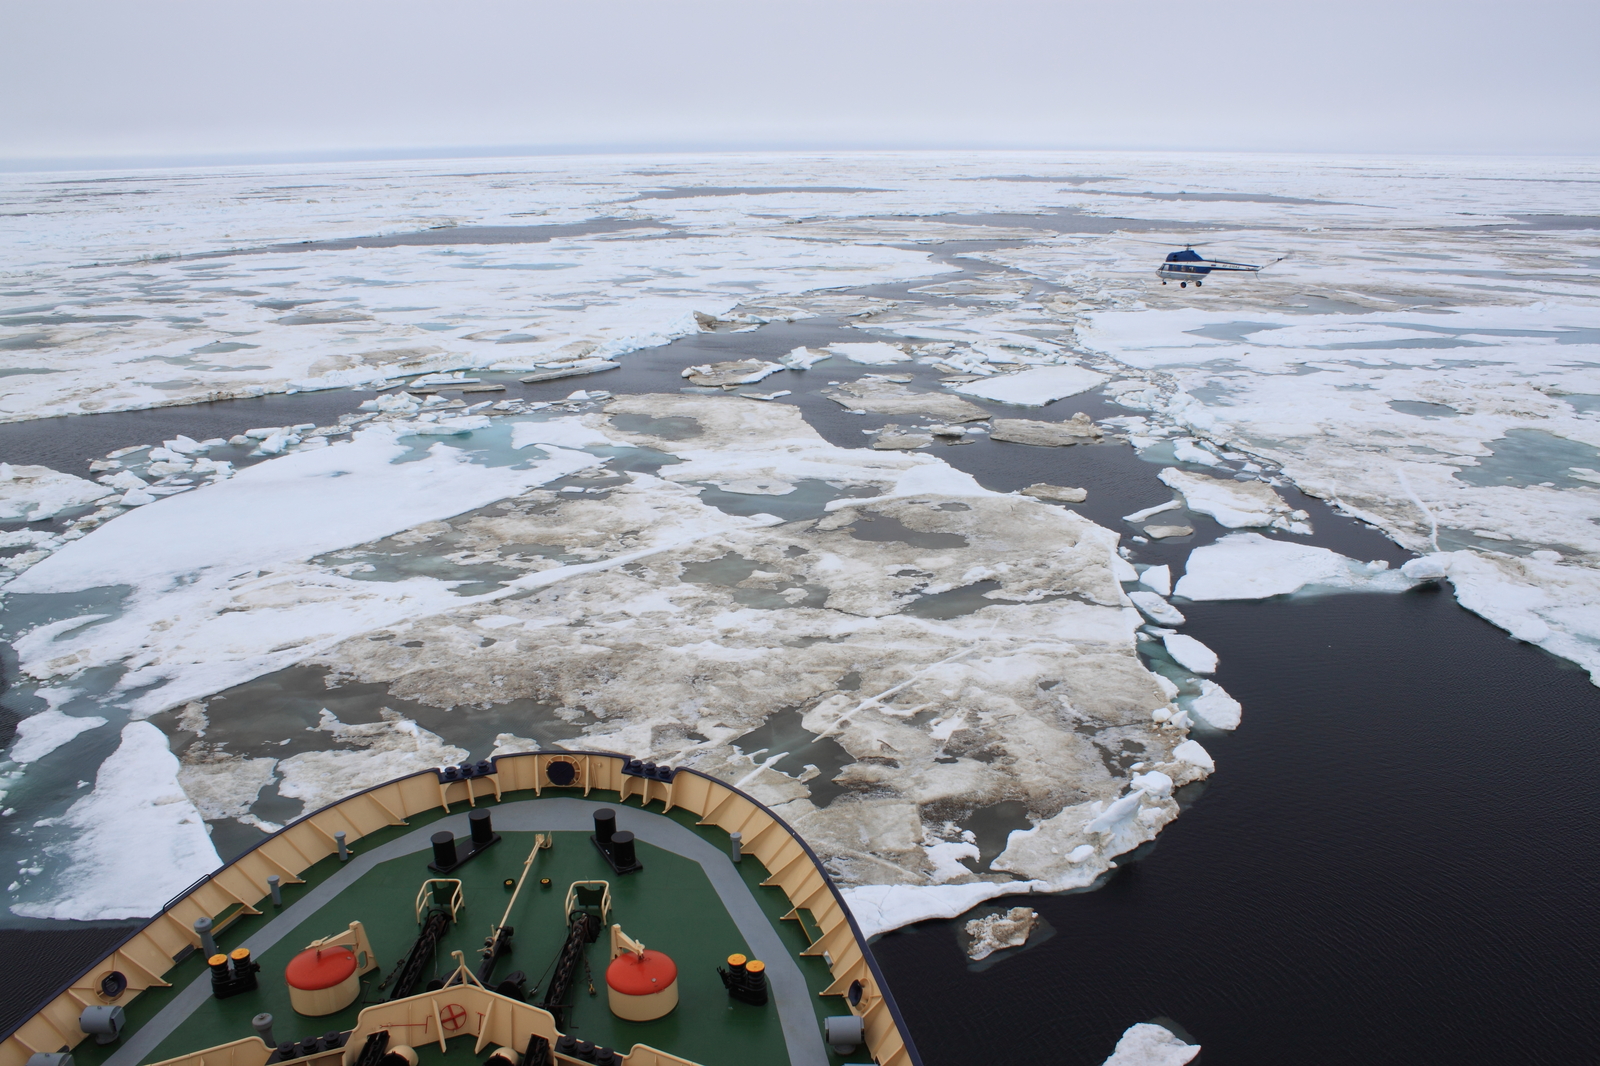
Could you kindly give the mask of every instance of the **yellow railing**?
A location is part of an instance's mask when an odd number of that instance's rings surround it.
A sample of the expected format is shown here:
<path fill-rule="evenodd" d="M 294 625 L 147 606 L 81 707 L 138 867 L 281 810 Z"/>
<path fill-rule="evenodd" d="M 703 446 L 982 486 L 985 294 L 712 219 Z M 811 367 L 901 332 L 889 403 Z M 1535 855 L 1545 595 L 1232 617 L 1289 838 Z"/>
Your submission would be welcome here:
<path fill-rule="evenodd" d="M 260 913 L 256 906 L 271 893 L 266 878 L 276 874 L 284 884 L 302 883 L 301 872 L 338 851 L 334 834 L 343 830 L 349 842 L 427 811 L 520 792 L 610 791 L 646 804 L 660 800 L 666 809 L 682 808 L 699 816 L 699 823 L 742 834 L 742 853 L 757 858 L 770 873 L 764 884 L 782 888 L 791 906 L 790 917 L 808 910 L 819 931 L 803 955 L 822 956 L 834 978 L 823 994 L 843 996 L 859 983 L 851 1010 L 863 1018 L 868 1051 L 880 1066 L 912 1066 L 919 1062 L 850 917 L 814 857 L 790 828 L 762 805 L 731 786 L 689 770 L 678 770 L 670 783 L 623 773 L 623 756 L 580 752 L 538 752 L 497 757 L 493 775 L 445 783 L 429 770 L 361 792 L 297 820 L 194 887 L 27 1020 L 0 1045 L 0 1066 L 24 1066 L 32 1054 L 74 1046 L 86 1036 L 77 1020 L 87 1005 L 126 1004 L 149 988 L 169 987 L 164 978 L 177 956 L 201 944 L 193 922 L 203 916 L 212 919 L 218 932 L 240 915 Z M 176 1059 L 162 1066 L 263 1066 L 269 1053 L 258 1038 L 248 1038 Z M 669 1066 L 687 1061 L 640 1044 L 626 1057 L 628 1066 Z M 551 1018 L 545 1011 L 476 989 L 473 994 L 490 996 L 505 1019 L 520 1019 L 527 1010 Z M 363 1022 L 374 1010 L 428 1010 L 433 992 L 362 1011 Z M 569 786 L 553 785 L 545 772 L 550 762 L 569 762 L 577 775 Z M 101 980 L 113 970 L 127 977 L 127 989 L 112 999 L 101 994 Z M 346 1049 L 345 1066 L 353 1062 L 354 1036 Z M 491 1041 L 519 1048 L 514 1039 Z"/>

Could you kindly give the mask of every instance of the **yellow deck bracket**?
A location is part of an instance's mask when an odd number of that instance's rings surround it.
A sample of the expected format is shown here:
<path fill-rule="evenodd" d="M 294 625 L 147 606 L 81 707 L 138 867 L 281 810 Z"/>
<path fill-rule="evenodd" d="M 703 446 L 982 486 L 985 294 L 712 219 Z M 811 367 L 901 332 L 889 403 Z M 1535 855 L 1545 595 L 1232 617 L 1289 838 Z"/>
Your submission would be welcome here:
<path fill-rule="evenodd" d="M 352 921 L 345 931 L 307 944 L 305 951 L 333 946 L 343 946 L 351 948 L 357 955 L 357 974 L 363 974 L 379 967 L 363 925 L 360 921 Z"/>
<path fill-rule="evenodd" d="M 612 908 L 612 900 L 609 882 L 604 880 L 588 880 L 571 882 L 565 900 L 565 919 L 570 926 L 571 913 L 581 905 L 577 901 L 577 892 L 580 887 L 589 888 L 599 887 L 602 891 L 600 904 L 602 925 L 609 924 L 609 914 Z"/>
<path fill-rule="evenodd" d="M 461 879 L 435 878 L 426 880 L 422 884 L 415 900 L 415 915 L 417 923 L 421 924 L 424 912 L 434 904 L 434 886 L 453 886 L 449 900 L 452 922 L 458 921 L 458 912 L 464 905 L 464 895 Z"/>

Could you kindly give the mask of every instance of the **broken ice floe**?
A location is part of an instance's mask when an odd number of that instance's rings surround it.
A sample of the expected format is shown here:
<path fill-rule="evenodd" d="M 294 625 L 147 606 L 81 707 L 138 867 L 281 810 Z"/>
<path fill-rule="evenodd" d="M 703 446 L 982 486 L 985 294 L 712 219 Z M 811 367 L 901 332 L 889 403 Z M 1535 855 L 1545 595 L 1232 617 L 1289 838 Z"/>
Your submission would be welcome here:
<path fill-rule="evenodd" d="M 1024 945 L 1039 920 L 1039 915 L 1029 907 L 1019 906 L 1005 912 L 986 916 L 968 921 L 964 928 L 971 941 L 967 950 L 968 957 L 975 961 L 986 959 L 997 951 Z"/>
<path fill-rule="evenodd" d="M 73 676 L 90 667 L 120 664 L 125 671 L 115 691 L 130 694 L 132 712 L 145 714 L 216 691 L 304 657 L 317 647 L 407 616 L 427 604 L 443 608 L 451 597 L 446 585 L 414 579 L 389 585 L 360 582 L 306 564 L 310 557 L 456 513 L 596 464 L 587 453 L 552 448 L 548 459 L 499 469 L 472 463 L 468 454 L 439 442 L 418 459 L 399 440 L 405 430 L 387 424 L 362 430 L 346 444 L 292 454 L 242 471 L 232 479 L 129 513 L 35 565 L 7 587 L 13 593 L 70 592 L 100 586 L 127 586 L 133 590 L 117 616 L 90 627 L 33 632 L 15 642 L 24 671 L 37 678 Z"/>
<path fill-rule="evenodd" d="M 722 387 L 756 383 L 786 368 L 782 365 L 757 359 L 746 359 L 691 366 L 682 371 L 682 376 L 695 385 L 710 387 Z"/>
<path fill-rule="evenodd" d="M 912 357 L 901 347 L 883 342 L 871 342 L 869 343 L 834 343 L 829 345 L 827 350 L 834 355 L 840 356 L 852 362 L 867 365 L 888 365 L 910 361 Z"/>
<path fill-rule="evenodd" d="M 849 410 L 895 416 L 920 415 L 953 423 L 987 420 L 990 413 L 977 405 L 945 393 L 919 391 L 908 388 L 902 383 L 871 375 L 865 375 L 856 381 L 847 382 L 827 391 L 823 394 Z"/>
<path fill-rule="evenodd" d="M 1046 422 L 1017 419 L 995 419 L 990 434 L 993 440 L 1047 447 L 1056 447 L 1100 442 L 1104 432 L 1080 411 L 1066 422 Z"/>
<path fill-rule="evenodd" d="M 1159 475 L 1161 481 L 1182 495 L 1184 504 L 1189 511 L 1209 515 L 1225 528 L 1268 527 L 1306 535 L 1311 533 L 1307 512 L 1290 508 L 1270 486 L 1258 481 L 1223 480 L 1175 468 L 1165 468 Z"/>
<path fill-rule="evenodd" d="M 220 864 L 200 813 L 178 782 L 179 764 L 162 732 L 150 723 L 136 722 L 123 727 L 120 746 L 98 769 L 92 792 L 75 801 L 61 821 L 73 834 L 46 848 L 46 855 L 62 860 L 61 891 L 43 901 L 13 904 L 12 911 L 24 917 L 86 920 L 142 917 L 156 913 L 168 899 Z"/>
<path fill-rule="evenodd" d="M 1252 599 L 1291 594 L 1304 590 L 1403 591 L 1419 582 L 1402 569 L 1390 569 L 1385 561 L 1362 563 L 1325 548 L 1270 539 L 1254 532 L 1231 535 L 1192 551 L 1174 591 L 1175 595 L 1194 601 Z"/>
<path fill-rule="evenodd" d="M 59 472 L 43 466 L 16 466 L 0 461 L 0 521 L 21 521 L 36 522 L 51 518 L 65 510 L 90 504 L 112 494 L 112 489 L 72 475 Z"/>
<path fill-rule="evenodd" d="M 955 386 L 953 391 L 966 395 L 1019 406 L 1044 406 L 1063 398 L 1085 392 L 1104 384 L 1107 379 L 1104 375 L 1076 366 L 1050 366 Z"/>
<path fill-rule="evenodd" d="M 1086 489 L 1073 487 L 1059 486 L 1042 483 L 1036 483 L 1021 490 L 1021 494 L 1051 501 L 1069 503 L 1081 503 L 1087 500 L 1088 494 Z"/>
<path fill-rule="evenodd" d="M 1104 1062 L 1102 1066 L 1186 1066 L 1201 1052 L 1201 1045 L 1191 1045 L 1162 1025 L 1150 1023 L 1139 1023 L 1130 1027 L 1119 1040 L 1111 1056 Z"/>
<path fill-rule="evenodd" d="M 1141 758 L 1181 783 L 1205 773 L 1198 764 L 1170 755 L 1183 736 L 1150 719 L 1150 709 L 1169 701 L 1159 682 L 1140 666 L 1110 565 L 1116 538 L 1068 512 L 986 489 L 929 457 L 837 448 L 822 441 L 790 407 L 755 407 L 688 395 L 618 398 L 593 425 L 608 437 L 675 454 L 681 462 L 614 486 L 603 503 L 574 498 L 551 511 L 556 494 L 535 490 L 528 508 L 466 526 L 496 540 L 602 544 L 615 562 L 540 572 L 534 594 L 411 621 L 406 650 L 387 640 L 352 639 L 316 657 L 338 671 L 427 704 L 529 697 L 554 705 L 583 705 L 595 719 L 576 744 L 642 752 L 731 779 L 783 812 L 846 883 L 958 890 L 963 906 L 1010 890 L 1091 884 L 1115 854 L 1149 838 L 1177 812 L 1170 798 L 1146 792 L 1140 806 L 1160 813 L 1106 836 L 1083 828 L 1121 789 L 1097 747 L 1137 743 Z M 933 829 L 975 808 L 1033 794 L 1026 802 L 1049 823 L 1029 832 L 1049 844 L 1024 856 L 1007 849 L 989 870 L 974 870 L 971 845 L 937 842 Z M 738 740 L 780 707 L 800 708 L 805 732 L 840 743 L 849 759 L 831 781 L 774 770 L 772 753 L 752 760 Z M 774 490 L 819 477 L 862 487 L 782 526 L 752 522 L 704 506 L 693 486 Z M 983 753 L 1005 749 L 1027 762 L 1049 758 L 1052 783 L 1013 773 Z M 919 601 L 959 591 L 973 602 L 954 614 L 918 615 Z M 479 613 L 494 615 L 494 643 L 462 638 L 463 624 Z M 827 786 L 828 801 L 812 801 L 810 782 Z"/>

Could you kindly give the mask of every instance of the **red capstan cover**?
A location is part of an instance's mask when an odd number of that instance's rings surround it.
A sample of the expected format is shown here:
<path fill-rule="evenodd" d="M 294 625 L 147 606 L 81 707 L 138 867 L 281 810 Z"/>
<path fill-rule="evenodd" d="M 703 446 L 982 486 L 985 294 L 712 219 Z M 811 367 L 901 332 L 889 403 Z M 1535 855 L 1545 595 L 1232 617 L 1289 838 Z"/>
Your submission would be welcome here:
<path fill-rule="evenodd" d="M 285 975 L 289 986 L 306 991 L 313 991 L 334 987 L 349 978 L 356 971 L 356 958 L 353 949 L 343 946 L 333 946 L 317 949 L 307 949 L 296 956 L 287 966 Z"/>
<path fill-rule="evenodd" d="M 649 995 L 666 989 L 675 982 L 677 975 L 677 966 L 670 957 L 661 952 L 646 948 L 641 957 L 630 952 L 624 952 L 611 962 L 606 972 L 607 985 L 621 994 L 637 996 Z"/>

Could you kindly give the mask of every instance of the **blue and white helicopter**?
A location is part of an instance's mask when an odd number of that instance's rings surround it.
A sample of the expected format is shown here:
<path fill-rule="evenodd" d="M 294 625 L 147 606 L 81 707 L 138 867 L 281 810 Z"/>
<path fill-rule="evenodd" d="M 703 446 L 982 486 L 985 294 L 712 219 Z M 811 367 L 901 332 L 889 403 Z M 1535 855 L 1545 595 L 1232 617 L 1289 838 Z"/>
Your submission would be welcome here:
<path fill-rule="evenodd" d="M 1201 286 L 1205 278 L 1214 272 L 1243 272 L 1258 273 L 1263 266 L 1206 259 L 1193 250 L 1193 246 L 1186 246 L 1184 250 L 1169 253 L 1157 272 L 1164 285 L 1170 280 L 1178 281 L 1181 287 L 1186 287 L 1191 282 L 1197 287 Z"/>

